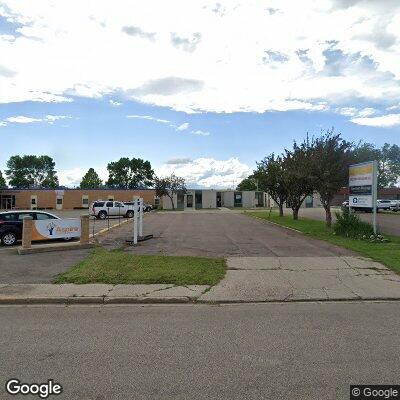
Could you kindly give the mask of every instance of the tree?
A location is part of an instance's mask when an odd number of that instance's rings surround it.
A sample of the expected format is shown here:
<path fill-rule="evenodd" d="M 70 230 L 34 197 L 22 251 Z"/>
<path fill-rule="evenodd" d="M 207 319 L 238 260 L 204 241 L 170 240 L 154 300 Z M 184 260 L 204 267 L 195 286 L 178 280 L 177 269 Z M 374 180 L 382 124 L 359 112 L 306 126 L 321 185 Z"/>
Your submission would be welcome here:
<path fill-rule="evenodd" d="M 287 181 L 286 176 L 286 168 L 282 157 L 272 154 L 257 164 L 257 170 L 255 171 L 253 176 L 257 179 L 260 189 L 268 193 L 278 206 L 279 208 L 279 215 L 283 217 L 283 207 L 288 197 Z"/>
<path fill-rule="evenodd" d="M 258 185 L 257 181 L 253 175 L 250 176 L 242 180 L 238 185 L 236 190 L 241 191 L 254 191 L 258 190 Z"/>
<path fill-rule="evenodd" d="M 3 189 L 7 188 L 7 185 L 5 180 L 3 176 L 1 170 L 0 172 L 0 189 Z"/>
<path fill-rule="evenodd" d="M 379 167 L 378 182 L 379 187 L 391 187 L 395 186 L 398 181 L 400 177 L 400 147 L 397 145 L 391 145 L 386 142 L 380 151 Z"/>
<path fill-rule="evenodd" d="M 174 211 L 175 208 L 174 200 L 173 198 L 175 194 L 181 193 L 185 194 L 187 190 L 185 184 L 185 179 L 176 176 L 173 174 L 168 177 L 161 178 L 155 177 L 154 181 L 155 183 L 156 196 L 161 198 L 163 196 L 167 196 L 171 201 L 172 207 Z"/>
<path fill-rule="evenodd" d="M 314 189 L 313 185 L 312 166 L 312 151 L 308 135 L 306 140 L 305 140 L 299 145 L 295 142 L 291 151 L 285 150 L 284 160 L 285 168 L 286 185 L 288 192 L 287 202 L 288 206 L 292 208 L 293 216 L 294 221 L 298 219 L 298 213 L 301 206 L 306 197 L 313 194 Z"/>
<path fill-rule="evenodd" d="M 311 169 L 312 184 L 315 190 L 319 193 L 322 205 L 326 213 L 326 226 L 331 227 L 332 223 L 331 204 L 335 195 L 342 187 L 347 185 L 348 179 L 348 168 L 351 163 L 352 153 L 351 155 L 352 143 L 346 141 L 341 138 L 340 134 L 334 134 L 333 131 L 328 131 L 327 133 L 318 138 L 312 140 L 311 149 L 312 171 Z"/>
<path fill-rule="evenodd" d="M 139 158 L 134 158 L 130 159 L 125 157 L 117 161 L 109 163 L 107 167 L 109 174 L 109 178 L 106 185 L 110 187 L 124 189 L 134 189 L 146 187 L 152 184 L 154 173 L 149 162 Z"/>
<path fill-rule="evenodd" d="M 17 188 L 54 188 L 58 187 L 58 180 L 55 169 L 55 163 L 52 158 L 46 155 L 39 156 L 31 155 L 26 155 L 22 156 L 17 155 L 10 157 L 7 163 L 7 170 L 5 171 L 9 181 L 10 186 Z"/>
<path fill-rule="evenodd" d="M 102 185 L 102 181 L 96 171 L 92 168 L 91 167 L 83 177 L 80 184 L 80 188 L 83 189 L 93 189 L 100 188 Z"/>
<path fill-rule="evenodd" d="M 400 177 L 400 146 L 396 145 L 392 145 L 385 143 L 381 149 L 376 148 L 374 144 L 368 143 L 360 143 L 355 146 L 352 153 L 353 155 L 353 163 L 360 163 L 368 161 L 378 161 L 378 187 L 381 188 L 395 186 Z"/>

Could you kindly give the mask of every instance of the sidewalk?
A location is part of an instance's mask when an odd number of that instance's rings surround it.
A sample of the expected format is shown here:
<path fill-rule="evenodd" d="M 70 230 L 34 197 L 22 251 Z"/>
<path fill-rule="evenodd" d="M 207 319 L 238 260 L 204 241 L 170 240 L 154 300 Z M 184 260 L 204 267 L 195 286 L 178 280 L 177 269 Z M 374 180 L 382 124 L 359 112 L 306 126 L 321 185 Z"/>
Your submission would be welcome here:
<path fill-rule="evenodd" d="M 186 303 L 191 302 L 212 303 L 277 302 L 308 301 L 369 300 L 400 300 L 400 276 L 395 274 L 382 265 L 367 259 L 343 256 L 345 257 L 234 257 L 227 260 L 228 270 L 224 279 L 214 287 L 198 285 L 176 286 L 171 284 L 129 285 L 88 284 L 84 285 L 68 284 L 0 284 L 0 304 L 83 303 L 109 304 L 114 303 Z"/>
<path fill-rule="evenodd" d="M 87 284 L 83 285 L 69 284 L 0 284 L 0 304 L 52 304 L 91 303 L 97 304 L 116 303 L 186 303 L 196 300 L 209 286 L 192 285 L 186 286 L 177 286 L 165 284 L 112 285 L 102 284 Z"/>

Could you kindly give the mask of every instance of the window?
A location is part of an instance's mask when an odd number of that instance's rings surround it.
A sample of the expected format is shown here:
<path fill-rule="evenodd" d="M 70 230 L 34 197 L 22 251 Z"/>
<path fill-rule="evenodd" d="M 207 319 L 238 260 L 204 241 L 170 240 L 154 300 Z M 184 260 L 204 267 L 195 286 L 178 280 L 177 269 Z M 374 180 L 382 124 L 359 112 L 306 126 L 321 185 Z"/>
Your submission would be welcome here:
<path fill-rule="evenodd" d="M 109 207 L 113 207 L 113 203 L 114 202 L 110 201 L 106 203 L 106 207 L 111 208 Z"/>
<path fill-rule="evenodd" d="M 34 205 L 36 204 L 36 198 L 31 198 L 31 204 Z"/>
<path fill-rule="evenodd" d="M 160 199 L 159 198 L 155 198 L 154 200 L 154 204 L 157 206 L 160 205 Z"/>
<path fill-rule="evenodd" d="M 96 201 L 98 202 L 94 202 L 93 207 L 104 207 L 105 202 L 101 201 Z"/>
<path fill-rule="evenodd" d="M 24 217 L 31 216 L 33 219 L 34 215 L 33 213 L 21 213 L 19 214 L 18 215 L 18 219 L 19 221 L 23 221 Z"/>
<path fill-rule="evenodd" d="M 120 202 L 115 202 L 115 207 L 124 207 L 124 205 Z"/>
<path fill-rule="evenodd" d="M 0 216 L 0 220 L 5 221 L 15 221 L 16 219 L 16 214 L 12 213 L 7 213 L 9 214 L 1 214 Z"/>
<path fill-rule="evenodd" d="M 57 198 L 57 203 L 55 204 L 59 205 L 62 205 L 63 203 L 63 198 Z"/>
<path fill-rule="evenodd" d="M 36 220 L 40 220 L 55 219 L 54 216 L 47 214 L 41 213 L 37 213 L 36 216 Z"/>
<path fill-rule="evenodd" d="M 88 206 L 89 204 L 89 199 L 87 195 L 83 195 L 82 198 L 82 206 Z"/>

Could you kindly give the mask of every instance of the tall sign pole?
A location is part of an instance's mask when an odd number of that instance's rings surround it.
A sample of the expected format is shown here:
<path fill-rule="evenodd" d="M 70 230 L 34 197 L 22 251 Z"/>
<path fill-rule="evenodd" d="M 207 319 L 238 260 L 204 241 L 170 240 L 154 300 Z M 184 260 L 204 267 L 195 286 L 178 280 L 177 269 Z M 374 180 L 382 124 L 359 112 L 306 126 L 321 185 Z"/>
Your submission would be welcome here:
<path fill-rule="evenodd" d="M 376 219 L 377 207 L 377 176 L 378 166 L 377 161 L 371 161 L 358 164 L 350 165 L 349 170 L 349 205 L 350 209 L 372 210 L 373 216 L 373 225 L 374 233 L 377 234 L 377 223 Z"/>
<path fill-rule="evenodd" d="M 377 187 L 378 169 L 378 165 L 377 161 L 373 161 L 373 178 L 372 193 L 373 211 L 373 225 L 374 233 L 376 236 L 377 232 Z"/>
<path fill-rule="evenodd" d="M 136 245 L 137 245 L 138 241 L 138 210 L 139 200 L 137 199 L 135 200 L 134 201 L 134 215 L 133 222 L 134 227 L 133 238 L 133 244 Z"/>

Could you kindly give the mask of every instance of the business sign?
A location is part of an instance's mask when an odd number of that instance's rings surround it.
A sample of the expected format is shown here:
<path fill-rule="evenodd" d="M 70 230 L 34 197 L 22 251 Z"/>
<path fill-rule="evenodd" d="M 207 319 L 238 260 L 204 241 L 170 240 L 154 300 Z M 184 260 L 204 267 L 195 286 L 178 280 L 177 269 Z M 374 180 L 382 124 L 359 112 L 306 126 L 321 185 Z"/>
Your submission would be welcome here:
<path fill-rule="evenodd" d="M 35 220 L 33 221 L 32 234 L 32 240 L 45 240 L 54 239 L 73 238 L 81 236 L 81 222 L 79 218 L 72 218 L 68 219 L 57 219 Z"/>
<path fill-rule="evenodd" d="M 376 184 L 375 162 L 368 162 L 359 164 L 351 165 L 349 169 L 349 207 L 368 208 L 373 208 L 373 203 L 374 187 Z"/>

